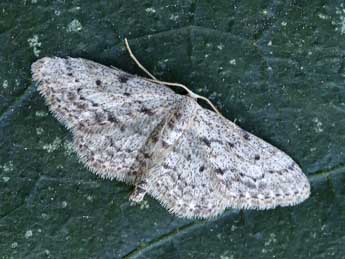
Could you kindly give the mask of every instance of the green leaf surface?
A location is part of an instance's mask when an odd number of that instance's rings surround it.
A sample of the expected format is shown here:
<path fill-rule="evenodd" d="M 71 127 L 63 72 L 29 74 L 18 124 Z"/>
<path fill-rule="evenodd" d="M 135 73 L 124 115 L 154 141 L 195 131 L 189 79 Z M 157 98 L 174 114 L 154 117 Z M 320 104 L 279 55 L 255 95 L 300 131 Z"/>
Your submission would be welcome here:
<path fill-rule="evenodd" d="M 345 64 L 345 5 L 342 1 L 308 0 L 296 1 L 244 1 L 222 0 L 159 1 L 23 0 L 2 0 L 0 4 L 0 258 L 217 258 L 221 259 L 256 258 L 345 258 Z M 227 118 L 285 151 L 299 163 L 313 184 L 311 198 L 299 206 L 265 211 L 240 211 L 228 210 L 220 217 L 211 221 L 183 220 L 172 216 L 154 200 L 147 197 L 144 203 L 133 207 L 127 199 L 132 188 L 122 183 L 100 179 L 83 167 L 71 149 L 71 135 L 51 115 L 31 80 L 30 64 L 42 56 L 68 56 L 88 58 L 104 64 L 116 66 L 131 73 L 143 74 L 130 59 L 123 45 L 124 36 L 128 38 L 132 49 L 139 60 L 159 79 L 186 84 L 196 93 L 209 97 Z"/>

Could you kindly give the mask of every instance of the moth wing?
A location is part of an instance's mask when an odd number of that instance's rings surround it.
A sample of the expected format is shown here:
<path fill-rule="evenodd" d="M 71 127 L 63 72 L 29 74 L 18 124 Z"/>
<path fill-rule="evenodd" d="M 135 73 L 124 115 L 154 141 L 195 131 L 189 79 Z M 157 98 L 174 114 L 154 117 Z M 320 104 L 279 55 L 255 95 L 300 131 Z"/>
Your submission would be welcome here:
<path fill-rule="evenodd" d="M 113 69 L 84 59 L 43 58 L 35 62 L 32 66 L 33 79 L 39 83 L 38 88 L 53 114 L 68 128 L 72 131 L 74 138 L 74 145 L 78 155 L 88 168 L 103 177 L 129 182 L 133 182 L 144 158 L 143 150 L 146 149 L 148 137 L 158 127 L 179 101 L 179 96 L 167 87 L 149 82 L 141 78 L 126 73 L 120 70 Z"/>
<path fill-rule="evenodd" d="M 208 218 L 219 214 L 227 207 L 265 209 L 296 204 L 307 198 L 310 192 L 309 182 L 296 163 L 286 154 L 262 140 L 249 133 L 222 117 L 202 108 L 191 98 L 179 96 L 164 86 L 154 84 L 137 77 L 82 59 L 43 58 L 32 65 L 33 78 L 40 83 L 38 88 L 56 117 L 73 131 L 76 150 L 82 160 L 89 168 L 103 177 L 113 178 L 133 183 L 137 175 L 143 177 L 146 182 L 146 191 L 159 200 L 171 211 L 180 216 Z M 149 173 L 138 172 L 148 165 L 142 162 L 147 158 L 150 163 Z M 153 137 L 159 140 L 153 141 Z"/>
<path fill-rule="evenodd" d="M 278 206 L 286 206 L 300 203 L 310 195 L 310 186 L 308 180 L 299 167 L 288 155 L 261 139 L 247 132 L 223 117 L 211 111 L 203 109 L 199 106 L 191 120 L 190 126 L 183 133 L 172 150 L 161 163 L 153 168 L 148 177 L 148 192 L 172 212 L 179 216 L 191 218 L 208 218 L 218 215 L 228 207 L 240 209 L 269 209 Z"/>

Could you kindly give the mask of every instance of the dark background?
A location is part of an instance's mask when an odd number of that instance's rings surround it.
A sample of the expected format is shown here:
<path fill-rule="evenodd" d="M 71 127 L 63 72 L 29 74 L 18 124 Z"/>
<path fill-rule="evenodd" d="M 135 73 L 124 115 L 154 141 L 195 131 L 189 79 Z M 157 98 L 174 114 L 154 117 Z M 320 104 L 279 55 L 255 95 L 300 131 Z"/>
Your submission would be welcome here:
<path fill-rule="evenodd" d="M 173 1 L 127 0 L 123 1 L 63 0 L 1 0 L 0 5 L 0 259 L 19 258 L 213 258 L 226 259 L 251 258 L 345 258 L 345 82 L 345 4 L 335 0 L 237 1 L 227 0 Z M 210 98 L 227 118 L 285 151 L 297 161 L 309 177 L 312 185 L 312 196 L 301 205 L 267 211 L 228 211 L 219 218 L 209 221 L 180 220 L 171 215 L 154 200 L 147 197 L 141 206 L 131 206 L 127 198 L 132 188 L 122 183 L 103 180 L 93 175 L 79 163 L 70 146 L 71 136 L 49 113 L 31 80 L 30 66 L 36 59 L 46 56 L 68 56 L 88 58 L 104 64 L 116 66 L 131 73 L 143 74 L 130 59 L 123 45 L 124 36 L 128 38 L 136 57 L 160 80 L 184 83 L 197 93 Z"/>

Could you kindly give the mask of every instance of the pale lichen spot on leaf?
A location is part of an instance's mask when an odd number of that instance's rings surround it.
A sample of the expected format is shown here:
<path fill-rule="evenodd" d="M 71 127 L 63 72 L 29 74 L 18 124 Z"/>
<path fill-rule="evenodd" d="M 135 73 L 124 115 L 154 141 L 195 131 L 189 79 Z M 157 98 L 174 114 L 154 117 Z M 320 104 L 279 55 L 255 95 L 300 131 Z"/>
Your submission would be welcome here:
<path fill-rule="evenodd" d="M 61 15 L 61 11 L 59 10 L 54 10 L 54 14 L 57 16 L 60 16 Z"/>
<path fill-rule="evenodd" d="M 36 111 L 35 114 L 36 117 L 44 117 L 48 115 L 48 113 L 44 111 Z"/>
<path fill-rule="evenodd" d="M 231 227 L 231 231 L 234 232 L 237 228 L 237 226 L 233 225 Z"/>
<path fill-rule="evenodd" d="M 177 15 L 171 14 L 169 18 L 169 19 L 173 21 L 178 21 L 176 20 L 180 17 Z"/>
<path fill-rule="evenodd" d="M 80 21 L 76 19 L 72 20 L 68 25 L 67 28 L 67 32 L 80 32 L 83 28 L 83 27 Z"/>
<path fill-rule="evenodd" d="M 74 153 L 74 149 L 73 144 L 71 141 L 67 140 L 66 140 L 63 145 L 64 149 L 64 153 L 68 156 L 70 156 Z"/>
<path fill-rule="evenodd" d="M 6 173 L 8 172 L 12 172 L 14 169 L 13 161 L 8 161 L 8 162 L 2 165 L 0 165 L 0 170 Z"/>
<path fill-rule="evenodd" d="M 268 240 L 264 243 L 265 246 L 269 246 L 274 243 L 277 243 L 276 234 L 274 233 L 270 233 Z"/>
<path fill-rule="evenodd" d="M 156 11 L 154 8 L 150 7 L 151 8 L 147 8 L 146 7 L 145 12 L 153 14 L 157 12 Z"/>
<path fill-rule="evenodd" d="M 140 208 L 141 210 L 146 209 L 148 209 L 150 206 L 147 200 L 142 200 L 144 201 L 140 202 Z"/>
<path fill-rule="evenodd" d="M 42 212 L 41 217 L 46 220 L 47 219 L 49 219 L 49 215 L 45 213 L 43 213 Z"/>
<path fill-rule="evenodd" d="M 36 57 L 39 57 L 41 51 L 40 48 L 42 44 L 43 43 L 39 42 L 39 38 L 38 35 L 33 35 L 33 37 L 32 37 L 27 40 L 29 44 L 29 45 L 33 50 L 33 52 Z"/>
<path fill-rule="evenodd" d="M 228 62 L 232 65 L 236 65 L 236 59 L 232 59 Z"/>
<path fill-rule="evenodd" d="M 318 133 L 322 133 L 324 131 L 322 127 L 323 125 L 323 124 L 319 119 L 315 117 L 314 119 L 313 117 L 313 122 L 315 126 L 314 129 L 315 132 Z"/>
<path fill-rule="evenodd" d="M 220 43 L 222 44 L 217 45 L 217 47 L 219 50 L 223 50 L 224 46 L 224 44 Z"/>
<path fill-rule="evenodd" d="M 33 234 L 32 230 L 27 230 L 25 234 L 25 238 L 28 239 L 33 236 Z"/>
<path fill-rule="evenodd" d="M 7 183 L 10 179 L 10 177 L 4 176 L 3 178 L 2 176 L 3 182 Z"/>
<path fill-rule="evenodd" d="M 324 232 L 326 230 L 327 226 L 327 224 L 326 226 L 325 224 L 321 226 L 321 231 Z"/>
<path fill-rule="evenodd" d="M 228 251 L 227 251 L 221 255 L 220 256 L 219 258 L 222 259 L 234 259 L 234 256 L 232 255 L 226 255 L 230 252 Z"/>
<path fill-rule="evenodd" d="M 66 208 L 68 204 L 66 201 L 62 201 L 61 206 L 62 208 Z"/>
<path fill-rule="evenodd" d="M 318 16 L 320 19 L 325 20 L 329 19 L 329 16 L 325 15 L 326 14 L 319 13 Z"/>
<path fill-rule="evenodd" d="M 44 131 L 45 130 L 41 127 L 37 127 L 39 128 L 36 128 L 36 134 L 38 135 L 42 135 Z"/>
<path fill-rule="evenodd" d="M 43 145 L 43 147 L 41 147 L 49 153 L 51 153 L 58 149 L 60 147 L 61 143 L 62 142 L 60 138 L 56 137 L 52 143 Z"/>
<path fill-rule="evenodd" d="M 345 10 L 344 5 L 345 4 L 341 3 L 339 9 L 337 6 L 336 10 L 336 14 L 340 17 L 338 17 L 338 21 L 332 21 L 332 24 L 335 25 L 336 25 L 335 31 L 341 32 L 339 33 L 341 34 L 345 34 Z"/>
<path fill-rule="evenodd" d="M 4 89 L 8 88 L 9 84 L 8 85 L 8 80 L 4 80 L 2 86 Z"/>

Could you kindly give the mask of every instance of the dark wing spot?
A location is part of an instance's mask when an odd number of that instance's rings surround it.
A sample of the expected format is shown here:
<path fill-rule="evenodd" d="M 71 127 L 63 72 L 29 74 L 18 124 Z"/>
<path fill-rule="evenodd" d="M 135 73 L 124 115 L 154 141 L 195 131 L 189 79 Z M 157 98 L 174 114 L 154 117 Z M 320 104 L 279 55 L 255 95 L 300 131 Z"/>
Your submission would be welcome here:
<path fill-rule="evenodd" d="M 260 155 L 256 154 L 254 158 L 256 160 L 260 160 Z"/>
<path fill-rule="evenodd" d="M 88 106 L 84 103 L 77 103 L 75 104 L 78 109 L 85 110 L 87 107 Z"/>
<path fill-rule="evenodd" d="M 296 163 L 294 162 L 287 168 L 290 170 L 294 170 L 296 165 Z"/>
<path fill-rule="evenodd" d="M 75 82 L 78 83 L 79 81 L 79 79 L 75 79 Z"/>
<path fill-rule="evenodd" d="M 71 77 L 73 76 L 73 73 L 68 73 L 67 75 Z"/>
<path fill-rule="evenodd" d="M 129 80 L 129 76 L 126 74 L 120 74 L 118 78 L 120 83 L 125 83 Z"/>
<path fill-rule="evenodd" d="M 232 176 L 232 180 L 236 182 L 240 182 L 241 180 L 241 178 L 237 175 L 233 177 Z"/>
<path fill-rule="evenodd" d="M 108 137 L 107 140 L 108 138 L 109 144 L 111 147 L 114 147 L 115 145 L 114 141 L 112 137 Z"/>
<path fill-rule="evenodd" d="M 235 146 L 234 143 L 228 142 L 229 147 L 232 148 Z"/>
<path fill-rule="evenodd" d="M 111 113 L 108 113 L 108 121 L 114 123 L 119 123 L 118 119 Z"/>
<path fill-rule="evenodd" d="M 131 97 L 131 94 L 127 92 L 125 92 L 124 95 L 125 96 L 129 97 L 130 95 Z"/>
<path fill-rule="evenodd" d="M 97 79 L 96 81 L 96 85 L 99 86 L 102 84 L 101 80 Z"/>
<path fill-rule="evenodd" d="M 123 132 L 124 132 L 126 128 L 123 124 L 120 128 L 120 131 Z"/>
<path fill-rule="evenodd" d="M 151 136 L 152 143 L 154 143 L 158 142 L 159 139 L 157 134 Z"/>
<path fill-rule="evenodd" d="M 259 182 L 258 187 L 259 190 L 263 190 L 267 187 L 266 183 L 262 182 Z"/>
<path fill-rule="evenodd" d="M 172 120 L 169 120 L 167 125 L 168 125 L 169 128 L 173 128 L 175 124 L 175 120 L 171 119 Z"/>
<path fill-rule="evenodd" d="M 245 184 L 249 189 L 256 189 L 256 185 L 249 181 L 246 181 Z"/>
<path fill-rule="evenodd" d="M 151 155 L 150 154 L 145 152 L 146 153 L 143 153 L 145 159 L 147 159 L 151 157 Z"/>
<path fill-rule="evenodd" d="M 179 120 L 180 120 L 182 116 L 182 112 L 181 111 L 177 111 L 175 114 L 176 119 Z"/>
<path fill-rule="evenodd" d="M 218 168 L 215 170 L 216 174 L 223 175 L 224 175 L 224 170 L 220 169 L 222 168 Z"/>
<path fill-rule="evenodd" d="M 201 167 L 200 165 L 199 172 L 203 172 L 205 168 L 203 164 Z"/>
<path fill-rule="evenodd" d="M 102 112 L 95 112 L 95 120 L 99 123 L 103 122 L 105 118 L 105 114 Z"/>
<path fill-rule="evenodd" d="M 114 157 L 115 153 L 111 150 L 106 150 L 106 154 L 112 158 Z"/>
<path fill-rule="evenodd" d="M 153 111 L 145 107 L 142 107 L 140 110 L 140 112 L 144 113 L 150 116 L 151 116 L 155 113 Z"/>
<path fill-rule="evenodd" d="M 244 133 L 243 138 L 247 140 L 250 140 L 250 136 L 249 133 L 245 132 Z"/>
<path fill-rule="evenodd" d="M 202 143 L 203 141 L 209 148 L 211 146 L 211 142 L 205 137 L 201 138 Z"/>
<path fill-rule="evenodd" d="M 76 97 L 74 93 L 72 92 L 68 92 L 67 95 L 68 100 L 72 101 L 76 99 Z"/>
<path fill-rule="evenodd" d="M 164 169 L 171 169 L 169 165 L 167 163 L 163 163 L 162 165 Z"/>
<path fill-rule="evenodd" d="M 162 140 L 162 147 L 165 148 L 169 147 L 169 145 L 166 141 Z"/>

